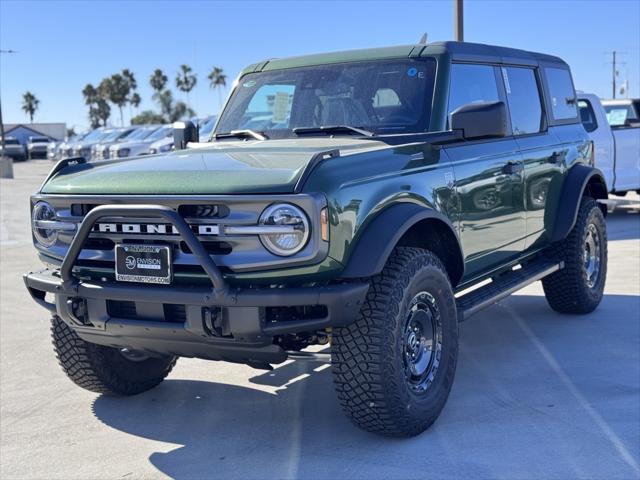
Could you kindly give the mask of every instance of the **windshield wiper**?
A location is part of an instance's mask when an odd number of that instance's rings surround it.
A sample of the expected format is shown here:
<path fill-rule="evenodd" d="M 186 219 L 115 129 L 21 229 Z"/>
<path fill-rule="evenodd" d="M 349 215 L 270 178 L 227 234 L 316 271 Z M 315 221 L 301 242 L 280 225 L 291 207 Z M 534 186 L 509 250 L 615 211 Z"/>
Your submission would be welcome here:
<path fill-rule="evenodd" d="M 251 137 L 257 140 L 266 140 L 269 138 L 263 133 L 248 129 L 243 129 L 241 130 L 233 130 L 229 132 L 223 133 L 216 133 L 213 137 L 217 139 L 220 138 L 229 138 L 236 137 L 240 138 L 245 137 Z"/>
<path fill-rule="evenodd" d="M 376 135 L 373 132 L 357 127 L 346 125 L 331 125 L 333 126 L 326 125 L 328 126 L 310 127 L 299 127 L 292 129 L 293 133 L 297 134 L 318 133 L 327 133 L 327 134 L 339 132 L 350 132 L 359 134 L 368 137 L 372 137 Z"/>

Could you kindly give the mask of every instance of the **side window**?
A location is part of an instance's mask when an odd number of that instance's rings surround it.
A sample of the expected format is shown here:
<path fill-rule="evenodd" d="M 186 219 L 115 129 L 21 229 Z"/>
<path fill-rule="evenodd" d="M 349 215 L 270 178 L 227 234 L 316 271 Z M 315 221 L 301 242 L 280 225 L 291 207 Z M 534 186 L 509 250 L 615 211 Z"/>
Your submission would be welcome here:
<path fill-rule="evenodd" d="M 552 111 L 551 113 L 554 120 L 564 120 L 576 118 L 578 114 L 576 103 L 576 97 L 570 73 L 567 69 L 555 68 L 545 68 L 544 71 L 549 90 Z"/>
<path fill-rule="evenodd" d="M 586 100 L 579 100 L 578 105 L 581 121 L 586 131 L 590 133 L 596 130 L 598 126 L 594 110 L 590 102 Z"/>
<path fill-rule="evenodd" d="M 453 64 L 451 68 L 451 76 L 449 98 L 447 113 L 449 115 L 458 108 L 466 104 L 484 102 L 492 102 L 500 100 L 494 67 L 486 65 Z"/>
<path fill-rule="evenodd" d="M 534 70 L 529 68 L 515 67 L 501 67 L 509 109 L 512 126 L 513 134 L 518 135 L 536 133 L 541 130 L 542 122 L 542 109 L 540 96 Z"/>

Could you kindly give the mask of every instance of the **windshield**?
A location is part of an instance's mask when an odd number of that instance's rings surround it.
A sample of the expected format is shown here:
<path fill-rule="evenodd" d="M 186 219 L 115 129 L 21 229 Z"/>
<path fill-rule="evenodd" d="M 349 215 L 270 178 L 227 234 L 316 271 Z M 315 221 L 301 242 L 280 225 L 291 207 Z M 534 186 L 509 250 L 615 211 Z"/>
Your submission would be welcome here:
<path fill-rule="evenodd" d="M 603 105 L 605 110 L 608 123 L 613 127 L 618 126 L 624 126 L 628 119 L 636 122 L 640 121 L 637 116 L 635 110 L 632 105 L 623 105 L 617 104 L 619 105 Z"/>
<path fill-rule="evenodd" d="M 46 137 L 31 137 L 30 139 L 31 143 L 48 143 L 49 141 L 50 140 Z"/>
<path fill-rule="evenodd" d="M 172 135 L 173 131 L 172 126 L 163 126 L 153 132 L 154 133 L 150 135 L 145 139 L 151 142 L 161 139 L 170 135 Z"/>
<path fill-rule="evenodd" d="M 217 117 L 213 116 L 206 120 L 199 128 L 199 135 L 201 143 L 208 140 L 215 125 L 216 119 Z"/>
<path fill-rule="evenodd" d="M 141 140 L 151 135 L 158 127 L 155 126 L 151 127 L 144 127 L 138 128 L 134 130 L 123 138 L 123 141 L 130 141 Z"/>
<path fill-rule="evenodd" d="M 435 68 L 435 61 L 431 59 L 404 59 L 398 60 L 348 63 L 286 69 L 248 74 L 242 77 L 226 106 L 216 129 L 217 134 L 238 130 L 252 130 L 265 133 L 269 138 L 288 138 L 297 136 L 292 130 L 296 128 L 331 126 L 345 126 L 358 127 L 379 134 L 405 133 L 426 131 L 429 123 Z"/>
<path fill-rule="evenodd" d="M 19 143 L 20 142 L 16 139 L 14 138 L 6 138 L 4 141 L 5 145 L 18 145 Z"/>
<path fill-rule="evenodd" d="M 83 140 L 88 142 L 92 141 L 97 140 L 108 134 L 110 132 L 101 129 L 97 129 L 89 133 Z"/>

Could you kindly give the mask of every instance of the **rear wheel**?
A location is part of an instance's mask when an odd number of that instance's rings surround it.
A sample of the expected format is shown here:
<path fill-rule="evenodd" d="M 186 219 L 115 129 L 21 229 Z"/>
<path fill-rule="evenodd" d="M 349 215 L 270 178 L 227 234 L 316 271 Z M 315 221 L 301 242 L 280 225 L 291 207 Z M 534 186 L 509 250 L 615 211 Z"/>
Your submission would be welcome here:
<path fill-rule="evenodd" d="M 562 313 L 584 314 L 592 312 L 599 304 L 602 299 L 606 279 L 607 267 L 607 238 L 605 218 L 596 201 L 589 197 L 582 197 L 575 226 L 567 238 L 551 247 L 548 253 L 555 260 L 564 262 L 564 268 L 550 275 L 542 280 L 545 296 L 551 308 Z"/>
<path fill-rule="evenodd" d="M 455 301 L 449 280 L 441 261 L 431 252 L 415 248 L 398 247 L 394 250 L 381 274 L 373 278 L 366 301 L 356 322 L 348 326 L 334 329 L 332 336 L 332 359 L 333 375 L 339 400 L 347 416 L 358 426 L 369 431 L 386 435 L 403 437 L 417 435 L 433 424 L 445 405 L 454 379 L 458 348 L 458 327 Z"/>
<path fill-rule="evenodd" d="M 151 357 L 139 352 L 103 346 L 87 342 L 82 339 L 65 323 L 59 317 L 53 317 L 51 330 L 54 348 L 60 365 L 67 376 L 77 385 L 83 388 L 94 392 L 115 395 L 125 396 L 138 394 L 151 389 L 158 385 L 169 373 L 175 364 L 177 358 L 172 356 L 156 357 Z"/>

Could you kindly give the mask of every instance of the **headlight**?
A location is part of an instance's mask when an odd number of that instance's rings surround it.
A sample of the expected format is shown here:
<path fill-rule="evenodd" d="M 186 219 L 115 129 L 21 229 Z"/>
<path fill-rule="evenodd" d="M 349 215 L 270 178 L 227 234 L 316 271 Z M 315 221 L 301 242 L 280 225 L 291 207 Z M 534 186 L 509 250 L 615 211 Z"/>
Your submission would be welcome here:
<path fill-rule="evenodd" d="M 268 207 L 262 214 L 259 220 L 260 225 L 265 227 L 274 226 L 273 233 L 260 234 L 260 239 L 264 246 L 271 252 L 280 256 L 290 256 L 300 251 L 306 244 L 309 237 L 309 224 L 306 215 L 296 206 L 289 204 L 275 204 Z"/>
<path fill-rule="evenodd" d="M 160 146 L 158 150 L 161 152 L 166 152 L 171 150 L 173 146 L 174 145 L 170 143 L 168 144 L 167 144 Z"/>
<path fill-rule="evenodd" d="M 129 156 L 130 152 L 130 149 L 128 148 L 123 148 L 118 150 L 117 155 L 120 158 Z"/>
<path fill-rule="evenodd" d="M 38 243 L 45 247 L 50 247 L 57 241 L 58 231 L 53 229 L 42 228 L 42 224 L 55 221 L 56 212 L 47 202 L 38 202 L 34 207 L 32 213 L 32 227 L 33 233 Z"/>

